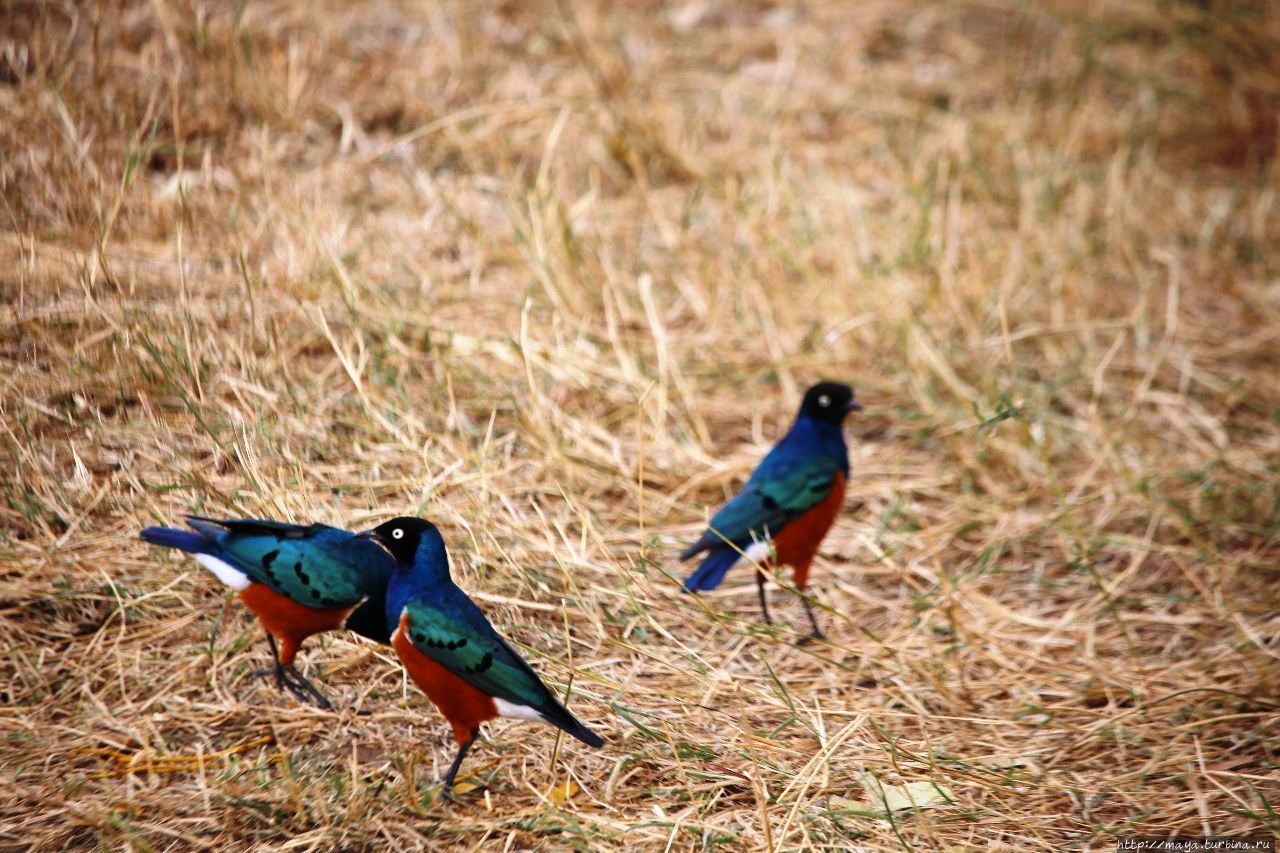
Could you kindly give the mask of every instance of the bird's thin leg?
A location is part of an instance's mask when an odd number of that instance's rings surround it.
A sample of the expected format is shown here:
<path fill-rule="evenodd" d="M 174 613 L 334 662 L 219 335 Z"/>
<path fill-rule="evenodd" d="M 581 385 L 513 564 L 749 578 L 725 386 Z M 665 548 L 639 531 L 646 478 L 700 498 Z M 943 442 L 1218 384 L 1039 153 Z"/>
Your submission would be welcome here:
<path fill-rule="evenodd" d="M 273 659 L 273 667 L 269 669 L 262 669 L 254 670 L 252 674 L 258 676 L 273 676 L 279 691 L 283 692 L 287 686 L 296 694 L 291 684 L 287 684 L 284 667 L 280 660 L 274 636 L 268 631 L 266 635 L 271 651 Z"/>
<path fill-rule="evenodd" d="M 808 600 L 802 590 L 800 594 L 802 603 L 810 621 L 813 630 L 809 638 L 816 639 L 826 639 L 825 636 L 818 626 L 814 613 Z"/>
<path fill-rule="evenodd" d="M 756 575 L 760 603 L 765 623 L 771 625 L 773 624 L 768 610 L 765 585 L 766 576 L 763 570 L 758 568 Z"/>
<path fill-rule="evenodd" d="M 462 762 L 471 745 L 479 734 L 479 729 L 473 729 L 471 735 L 471 739 L 461 745 L 457 754 L 443 781 L 443 788 L 447 792 L 451 791 L 454 785 L 455 779 Z"/>

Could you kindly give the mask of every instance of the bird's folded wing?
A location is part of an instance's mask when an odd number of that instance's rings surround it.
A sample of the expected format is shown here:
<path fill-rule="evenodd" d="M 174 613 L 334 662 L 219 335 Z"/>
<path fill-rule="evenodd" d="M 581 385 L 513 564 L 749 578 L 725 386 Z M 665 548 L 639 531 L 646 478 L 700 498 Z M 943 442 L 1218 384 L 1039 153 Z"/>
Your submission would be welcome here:
<path fill-rule="evenodd" d="M 338 608 L 352 606 L 372 594 L 378 575 L 384 579 L 391 571 L 390 557 L 379 547 L 371 542 L 354 538 L 349 532 L 316 525 L 306 537 L 291 536 L 279 537 L 271 533 L 231 533 L 220 538 L 218 543 L 224 554 L 254 580 L 299 603 L 318 608 Z"/>
<path fill-rule="evenodd" d="M 187 516 L 188 524 L 210 536 L 226 530 L 239 535 L 265 535 L 280 538 L 306 538 L 313 535 L 319 530 L 332 529 L 320 524 L 302 525 L 286 522 L 255 519 L 215 519 L 196 516 Z"/>
<path fill-rule="evenodd" d="M 741 491 L 712 518 L 706 538 L 713 537 L 715 542 L 730 541 L 743 548 L 754 540 L 773 536 L 789 521 L 801 515 L 827 497 L 839 468 L 824 456 L 803 461 L 785 460 L 785 464 L 768 464 L 775 461 L 767 457 Z"/>
<path fill-rule="evenodd" d="M 479 611 L 461 605 L 457 612 L 447 612 L 442 608 L 420 601 L 412 601 L 404 607 L 409 617 L 407 627 L 409 639 L 418 651 L 488 695 L 516 704 L 539 708 L 545 704 L 549 694 L 547 689 L 535 672 L 487 622 Z"/>

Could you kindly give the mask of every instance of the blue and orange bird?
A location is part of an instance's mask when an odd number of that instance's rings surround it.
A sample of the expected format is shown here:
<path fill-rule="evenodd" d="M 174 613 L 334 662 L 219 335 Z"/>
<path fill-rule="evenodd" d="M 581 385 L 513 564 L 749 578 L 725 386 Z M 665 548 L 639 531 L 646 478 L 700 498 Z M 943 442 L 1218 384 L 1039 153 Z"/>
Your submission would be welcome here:
<path fill-rule="evenodd" d="M 490 624 L 478 606 L 452 581 L 444 539 L 433 523 L 417 518 L 401 517 L 359 535 L 381 544 L 395 560 L 395 569 L 388 586 L 385 616 L 392 647 L 409 675 L 450 723 L 459 750 L 443 781 L 444 791 L 450 791 L 460 766 L 483 723 L 501 717 L 547 722 L 589 746 L 600 748 L 604 741 L 575 718 L 510 644 Z"/>
<path fill-rule="evenodd" d="M 263 520 L 218 520 L 188 516 L 191 531 L 151 526 L 141 531 L 141 538 L 152 544 L 187 552 L 226 585 L 238 591 L 241 601 L 255 614 L 266 631 L 274 662 L 273 668 L 254 673 L 274 676 L 278 689 L 288 689 L 301 700 L 313 699 L 321 708 L 332 709 L 330 702 L 293 665 L 302 641 L 317 633 L 345 628 L 384 645 L 391 640 L 385 622 L 385 594 L 394 567 L 385 550 L 349 531 L 318 524 L 306 526 Z"/>
<path fill-rule="evenodd" d="M 771 624 L 765 592 L 765 576 L 759 565 L 792 565 L 797 589 L 804 591 L 812 561 L 841 507 L 850 467 L 842 424 L 849 413 L 862 408 L 849 385 L 824 381 L 807 390 L 794 424 L 757 467 L 741 491 L 712 517 L 707 531 L 679 556 L 682 561 L 707 552 L 701 564 L 685 581 L 684 590 L 692 592 L 715 589 L 729 570 L 744 559 L 757 565 L 757 585 L 765 622 Z M 822 637 L 809 602 L 800 596 L 813 628 L 813 637 Z"/>

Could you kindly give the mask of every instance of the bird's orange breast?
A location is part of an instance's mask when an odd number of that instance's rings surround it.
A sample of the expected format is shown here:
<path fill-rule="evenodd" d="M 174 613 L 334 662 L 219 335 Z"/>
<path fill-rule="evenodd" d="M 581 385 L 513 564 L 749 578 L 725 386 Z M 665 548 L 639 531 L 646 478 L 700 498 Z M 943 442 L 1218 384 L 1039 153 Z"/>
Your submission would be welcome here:
<path fill-rule="evenodd" d="M 357 605 L 334 609 L 317 609 L 300 604 L 260 583 L 253 583 L 239 592 L 240 599 L 259 618 L 265 629 L 282 641 L 281 660 L 285 665 L 291 665 L 298 646 L 307 637 L 320 632 L 342 628 L 347 618 Z"/>
<path fill-rule="evenodd" d="M 831 527 L 841 508 L 845 492 L 846 480 L 844 472 L 839 470 L 836 475 L 829 493 L 822 501 L 785 525 L 772 540 L 777 564 L 793 566 L 796 587 L 803 590 L 807 583 L 808 572 L 821 542 Z"/>
<path fill-rule="evenodd" d="M 456 742 L 461 745 L 471 741 L 475 730 L 480 724 L 498 717 L 496 705 L 492 697 L 470 684 L 418 650 L 409 637 L 408 614 L 402 614 L 398 628 L 392 638 L 392 647 L 411 678 L 451 724 Z"/>

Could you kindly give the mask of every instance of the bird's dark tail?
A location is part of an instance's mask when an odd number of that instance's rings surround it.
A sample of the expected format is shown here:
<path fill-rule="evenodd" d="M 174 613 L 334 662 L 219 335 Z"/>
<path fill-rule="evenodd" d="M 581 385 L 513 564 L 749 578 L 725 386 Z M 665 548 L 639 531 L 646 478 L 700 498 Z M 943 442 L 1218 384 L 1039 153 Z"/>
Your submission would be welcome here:
<path fill-rule="evenodd" d="M 695 592 L 715 589 L 719 585 L 730 568 L 738 561 L 741 556 L 737 550 L 731 547 L 725 547 L 714 551 L 707 556 L 698 568 L 684 581 L 684 591 L 689 592 Z"/>
<path fill-rule="evenodd" d="M 571 716 L 567 724 L 560 722 L 555 725 L 578 740 L 594 748 L 601 748 L 604 744 L 604 739 Z"/>
<path fill-rule="evenodd" d="M 213 552 L 212 545 L 209 539 L 204 536 L 194 532 L 161 527 L 148 527 L 141 531 L 140 535 L 143 540 L 151 544 L 163 547 L 173 548 L 186 552 L 196 554 Z"/>
<path fill-rule="evenodd" d="M 536 710 L 543 719 L 580 741 L 594 748 L 602 747 L 605 742 L 602 738 L 583 724 L 560 702 L 548 692 L 544 705 Z"/>

